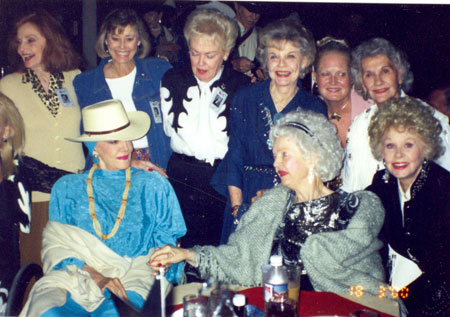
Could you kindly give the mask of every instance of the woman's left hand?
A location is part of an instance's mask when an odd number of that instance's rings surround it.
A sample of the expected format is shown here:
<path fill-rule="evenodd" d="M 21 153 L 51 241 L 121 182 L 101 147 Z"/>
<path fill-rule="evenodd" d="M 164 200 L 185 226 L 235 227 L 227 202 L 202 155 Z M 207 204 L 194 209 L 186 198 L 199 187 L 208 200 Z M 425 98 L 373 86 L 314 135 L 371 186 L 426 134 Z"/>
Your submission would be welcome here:
<path fill-rule="evenodd" d="M 104 294 L 105 289 L 107 289 L 123 300 L 128 301 L 128 297 L 125 289 L 119 278 L 112 278 L 106 277 L 92 267 L 85 264 L 82 269 L 89 273 L 89 274 L 93 280 L 101 290 Z"/>
<path fill-rule="evenodd" d="M 167 178 L 168 178 L 168 176 L 164 170 L 160 167 L 156 165 L 151 162 L 146 160 L 142 160 L 132 159 L 131 162 L 131 166 L 138 169 L 144 169 L 142 170 L 152 171 L 154 170 L 163 176 Z"/>

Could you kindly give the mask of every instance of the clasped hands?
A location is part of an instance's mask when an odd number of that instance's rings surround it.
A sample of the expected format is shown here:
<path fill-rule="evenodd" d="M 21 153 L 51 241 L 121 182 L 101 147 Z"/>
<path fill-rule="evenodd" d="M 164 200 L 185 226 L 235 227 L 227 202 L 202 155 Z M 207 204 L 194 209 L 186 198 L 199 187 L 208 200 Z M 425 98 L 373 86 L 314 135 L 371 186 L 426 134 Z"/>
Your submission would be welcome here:
<path fill-rule="evenodd" d="M 159 272 L 159 268 L 163 266 L 168 268 L 172 265 L 186 260 L 189 264 L 194 265 L 195 256 L 195 252 L 188 249 L 185 249 L 169 245 L 165 245 L 165 246 L 161 248 L 157 248 L 150 258 L 147 264 L 153 270 L 155 276 Z"/>
<path fill-rule="evenodd" d="M 168 245 L 166 245 L 161 248 L 157 248 L 150 258 L 147 264 L 154 271 L 154 275 L 158 274 L 160 268 L 164 266 L 168 268 L 173 264 L 178 263 L 182 261 L 186 261 L 192 265 L 195 257 L 195 252 L 185 249 Z M 82 269 L 88 273 L 103 293 L 107 289 L 123 300 L 128 301 L 128 297 L 125 289 L 119 278 L 114 278 L 106 277 L 89 265 L 85 264 Z"/>

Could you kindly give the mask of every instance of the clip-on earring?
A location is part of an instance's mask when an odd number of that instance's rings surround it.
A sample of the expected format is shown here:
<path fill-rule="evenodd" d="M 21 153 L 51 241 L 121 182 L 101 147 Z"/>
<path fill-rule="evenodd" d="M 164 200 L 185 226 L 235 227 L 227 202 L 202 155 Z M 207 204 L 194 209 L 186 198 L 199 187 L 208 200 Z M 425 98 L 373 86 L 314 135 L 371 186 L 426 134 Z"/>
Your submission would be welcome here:
<path fill-rule="evenodd" d="M 305 72 L 305 68 L 303 67 L 302 67 L 300 69 L 300 77 L 303 78 L 304 78 L 305 74 L 306 76 Z"/>
<path fill-rule="evenodd" d="M 382 178 L 386 184 L 389 182 L 389 172 L 386 166 L 385 161 L 383 158 L 383 164 L 385 168 L 385 172 L 383 176 L 382 177 Z"/>

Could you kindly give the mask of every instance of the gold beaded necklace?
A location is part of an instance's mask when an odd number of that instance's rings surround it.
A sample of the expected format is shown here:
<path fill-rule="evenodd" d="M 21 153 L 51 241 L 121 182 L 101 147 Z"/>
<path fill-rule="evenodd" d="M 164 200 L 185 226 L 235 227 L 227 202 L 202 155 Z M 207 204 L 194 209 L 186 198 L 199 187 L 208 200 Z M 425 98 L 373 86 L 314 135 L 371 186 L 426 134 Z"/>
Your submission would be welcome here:
<path fill-rule="evenodd" d="M 126 170 L 126 185 L 123 194 L 120 208 L 114 225 L 112 231 L 108 234 L 103 234 L 101 228 L 100 224 L 97 218 L 95 211 L 95 207 L 93 193 L 92 180 L 92 176 L 95 170 L 98 166 L 94 163 L 91 169 L 86 180 L 87 184 L 87 191 L 89 203 L 89 210 L 95 231 L 103 240 L 107 240 L 115 235 L 122 221 L 126 209 L 128 192 L 131 185 L 131 175 L 130 166 Z"/>

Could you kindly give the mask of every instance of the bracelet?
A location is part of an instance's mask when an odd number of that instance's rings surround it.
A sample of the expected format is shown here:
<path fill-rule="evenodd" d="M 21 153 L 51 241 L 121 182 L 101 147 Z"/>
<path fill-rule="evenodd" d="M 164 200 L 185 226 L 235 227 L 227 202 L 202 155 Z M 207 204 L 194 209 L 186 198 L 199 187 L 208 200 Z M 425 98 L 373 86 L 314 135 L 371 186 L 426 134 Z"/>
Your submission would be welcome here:
<path fill-rule="evenodd" d="M 234 213 L 238 211 L 241 205 L 235 205 L 231 208 L 230 212 L 232 216 L 236 216 L 235 215 Z"/>

